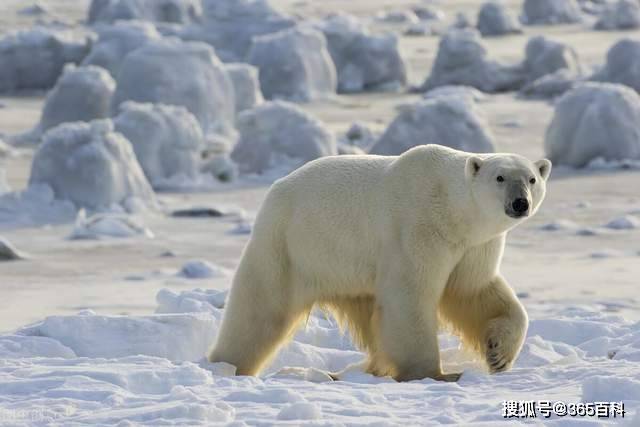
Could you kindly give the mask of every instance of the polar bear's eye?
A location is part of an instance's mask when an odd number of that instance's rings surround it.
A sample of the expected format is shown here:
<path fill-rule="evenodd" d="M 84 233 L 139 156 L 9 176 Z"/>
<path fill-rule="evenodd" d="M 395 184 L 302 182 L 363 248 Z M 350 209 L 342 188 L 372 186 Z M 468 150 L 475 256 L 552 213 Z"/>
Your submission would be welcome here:
<path fill-rule="evenodd" d="M 529 181 L 532 185 L 536 183 L 536 179 L 535 178 L 531 178 Z"/>
<path fill-rule="evenodd" d="M 501 176 L 497 176 L 497 181 L 499 182 L 503 182 L 504 180 L 503 176 L 499 175 Z"/>

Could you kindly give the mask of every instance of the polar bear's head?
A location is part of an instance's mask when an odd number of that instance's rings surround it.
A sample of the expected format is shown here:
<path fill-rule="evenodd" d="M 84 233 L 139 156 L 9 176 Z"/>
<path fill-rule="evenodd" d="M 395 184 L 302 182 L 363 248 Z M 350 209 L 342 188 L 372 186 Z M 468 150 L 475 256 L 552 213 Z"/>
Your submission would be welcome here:
<path fill-rule="evenodd" d="M 546 182 L 551 170 L 552 163 L 546 159 L 532 162 L 520 156 L 512 154 L 493 154 L 482 156 L 472 156 L 467 159 L 465 173 L 470 184 L 472 193 L 479 207 L 488 217 L 503 223 L 508 227 L 533 215 L 537 210 L 544 198 L 546 191 Z"/>

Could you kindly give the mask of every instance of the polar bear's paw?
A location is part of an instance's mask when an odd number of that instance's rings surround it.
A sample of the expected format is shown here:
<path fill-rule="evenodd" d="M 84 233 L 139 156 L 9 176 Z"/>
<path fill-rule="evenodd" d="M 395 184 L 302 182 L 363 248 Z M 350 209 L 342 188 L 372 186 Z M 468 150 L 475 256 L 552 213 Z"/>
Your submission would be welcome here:
<path fill-rule="evenodd" d="M 463 374 L 464 373 L 450 373 L 444 374 L 444 373 L 434 378 L 439 381 L 450 382 L 456 382 L 460 379 Z"/>
<path fill-rule="evenodd" d="M 500 341 L 494 338 L 489 338 L 487 341 L 486 360 L 490 370 L 492 374 L 493 373 L 501 372 L 506 370 L 510 364 L 510 361 L 504 353 Z"/>

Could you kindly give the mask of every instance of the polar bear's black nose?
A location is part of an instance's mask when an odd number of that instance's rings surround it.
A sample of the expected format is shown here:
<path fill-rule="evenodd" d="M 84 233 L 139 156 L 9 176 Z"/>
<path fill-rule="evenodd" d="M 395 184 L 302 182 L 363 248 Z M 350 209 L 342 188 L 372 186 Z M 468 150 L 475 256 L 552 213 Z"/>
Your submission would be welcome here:
<path fill-rule="evenodd" d="M 513 207 L 514 212 L 521 213 L 522 213 L 526 212 L 529 208 L 529 203 L 527 199 L 523 198 L 516 198 L 512 204 L 512 209 Z"/>

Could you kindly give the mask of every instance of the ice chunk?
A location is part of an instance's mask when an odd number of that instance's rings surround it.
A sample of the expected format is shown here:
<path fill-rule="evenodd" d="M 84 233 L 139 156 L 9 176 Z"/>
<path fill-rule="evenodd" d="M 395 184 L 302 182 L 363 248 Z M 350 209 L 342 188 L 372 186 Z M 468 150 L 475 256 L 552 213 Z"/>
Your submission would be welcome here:
<path fill-rule="evenodd" d="M 245 111 L 239 115 L 237 124 L 240 134 L 240 138 L 231 155 L 232 159 L 237 163 L 241 173 L 261 173 L 276 165 L 282 156 L 303 161 L 308 161 L 324 156 L 337 154 L 336 141 L 324 124 L 294 104 L 281 101 L 276 101 L 265 103 L 253 109 Z"/>
<path fill-rule="evenodd" d="M 243 63 L 233 63 L 229 64 L 225 64 L 225 68 L 230 78 L 233 85 L 235 96 L 235 109 L 237 113 L 244 110 L 252 108 L 263 102 L 263 98 L 258 75 L 258 69 L 251 65 Z"/>
<path fill-rule="evenodd" d="M 93 0 L 89 10 L 88 23 L 104 22 L 111 23 L 123 20 L 144 20 L 156 22 L 181 23 L 188 23 L 199 20 L 202 13 L 200 0 Z"/>
<path fill-rule="evenodd" d="M 302 26 L 280 31 L 276 33 L 255 37 L 247 58 L 248 62 L 259 68 L 260 85 L 264 95 L 268 99 L 284 99 L 303 102 L 326 97 L 336 92 L 337 84 L 337 79 L 335 66 L 327 49 L 327 43 L 323 34 L 316 30 Z"/>
<path fill-rule="evenodd" d="M 598 20 L 595 25 L 595 29 L 600 30 L 613 30 L 634 29 L 640 27 L 640 3 L 636 0 L 619 0 L 614 3 L 607 3 L 600 15 Z"/>
<path fill-rule="evenodd" d="M 181 269 L 178 275 L 191 279 L 203 279 L 207 278 L 220 277 L 226 274 L 222 268 L 203 260 L 192 260 L 184 264 Z"/>
<path fill-rule="evenodd" d="M 74 227 L 69 237 L 70 240 L 85 239 L 122 238 L 138 236 L 142 236 L 151 238 L 155 235 L 143 224 L 139 218 L 134 218 L 128 215 L 111 213 L 103 214 L 97 214 L 87 217 L 85 209 L 81 209 L 78 214 Z"/>
<path fill-rule="evenodd" d="M 438 97 L 421 101 L 413 105 L 406 106 L 388 127 L 376 144 L 370 150 L 370 154 L 387 155 L 398 155 L 415 146 L 425 144 L 438 144 L 466 151 L 477 152 L 494 152 L 493 137 L 488 125 L 484 119 L 478 112 L 475 104 L 457 96 Z"/>
<path fill-rule="evenodd" d="M 521 33 L 522 29 L 516 18 L 506 7 L 502 1 L 490 1 L 482 4 L 478 14 L 477 28 L 483 36 L 496 36 L 508 34 Z"/>
<path fill-rule="evenodd" d="M 622 84 L 630 87 L 640 93 L 640 41 L 628 38 L 625 38 L 613 45 L 607 53 L 607 58 L 605 66 L 591 77 L 592 80 L 597 81 Z"/>
<path fill-rule="evenodd" d="M 593 160 L 600 157 L 608 161 L 630 159 L 640 160 L 640 96 L 629 88 L 621 85 L 598 83 L 585 83 L 565 94 L 556 105 L 553 119 L 547 130 L 545 140 L 545 150 L 548 157 L 555 163 L 578 167 L 583 167 Z"/>
<path fill-rule="evenodd" d="M 576 0 L 525 0 L 523 4 L 522 17 L 523 24 L 532 25 L 548 24 L 546 25 L 573 23 L 581 21 L 581 10 Z"/>
<path fill-rule="evenodd" d="M 114 204 L 124 204 L 129 198 L 138 198 L 150 205 L 155 204 L 155 196 L 140 166 L 130 143 L 127 139 L 113 130 L 113 123 L 109 120 L 98 120 L 90 123 L 66 123 L 50 130 L 43 136 L 43 142 L 34 156 L 29 185 L 47 184 L 51 187 L 57 199 L 69 200 L 77 206 L 97 210 L 110 208 Z"/>

